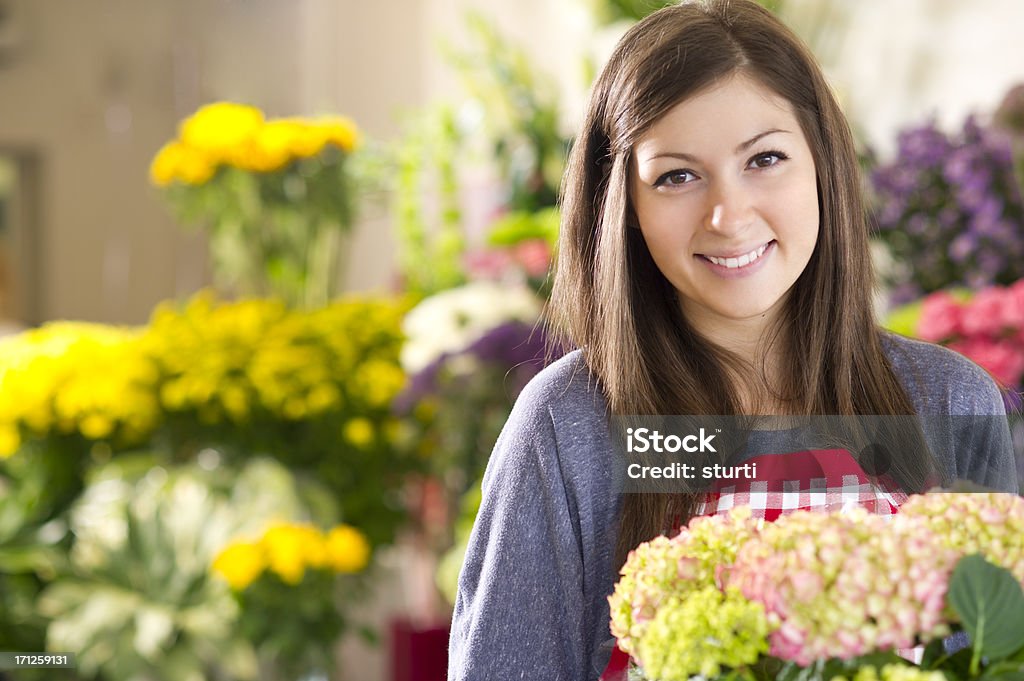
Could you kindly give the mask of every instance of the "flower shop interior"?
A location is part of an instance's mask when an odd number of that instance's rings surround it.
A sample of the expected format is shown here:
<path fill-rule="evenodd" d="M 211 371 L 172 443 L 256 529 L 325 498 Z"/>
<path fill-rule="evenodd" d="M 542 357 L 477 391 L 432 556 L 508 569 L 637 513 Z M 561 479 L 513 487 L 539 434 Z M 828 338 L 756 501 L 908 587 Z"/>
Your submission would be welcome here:
<path fill-rule="evenodd" d="M 559 221 L 558 188 L 590 84 L 619 37 L 658 3 L 621 0 L 405 0 L 382 4 L 342 0 L 0 1 L 0 652 L 74 653 L 73 667 L 0 669 L 0 680 L 436 681 L 445 678 L 448 629 L 462 555 L 480 500 L 480 482 L 491 448 L 518 392 L 543 367 L 546 346 L 542 318 Z M 1019 410 L 1024 368 L 1024 5 L 1016 0 L 861 0 L 763 0 L 813 48 L 855 130 L 872 212 L 879 319 L 896 332 L 949 346 L 973 359 L 1007 388 L 1007 410 Z M 1024 481 L 1024 421 L 1014 420 L 1018 475 Z"/>

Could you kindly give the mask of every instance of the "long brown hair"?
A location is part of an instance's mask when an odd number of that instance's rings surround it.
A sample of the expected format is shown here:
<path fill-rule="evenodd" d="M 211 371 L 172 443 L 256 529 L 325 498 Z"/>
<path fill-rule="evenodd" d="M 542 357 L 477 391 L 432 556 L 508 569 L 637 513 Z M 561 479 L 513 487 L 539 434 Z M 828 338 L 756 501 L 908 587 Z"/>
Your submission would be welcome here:
<path fill-rule="evenodd" d="M 733 415 L 741 409 L 735 385 L 738 376 L 760 380 L 761 372 L 748 361 L 707 341 L 686 322 L 672 286 L 657 268 L 638 229 L 628 193 L 632 149 L 637 140 L 674 105 L 727 76 L 740 71 L 791 103 L 814 158 L 817 173 L 820 219 L 819 237 L 810 261 L 788 295 L 786 311 L 762 341 L 762 345 L 783 344 L 782 385 L 771 386 L 772 397 L 794 415 L 909 415 L 916 411 L 884 353 L 872 305 L 873 278 L 857 157 L 850 129 L 812 55 L 799 39 L 769 12 L 751 0 L 709 0 L 668 7 L 651 15 L 627 31 L 596 81 L 582 128 L 572 149 L 562 191 L 562 222 L 549 316 L 554 332 L 567 345 L 581 348 L 587 365 L 597 378 L 613 415 L 666 414 Z M 617 555 L 621 563 L 627 550 L 665 530 L 671 521 L 689 519 L 699 498 L 695 495 L 627 494 L 623 504 Z M 932 470 L 926 453 L 913 453 L 893 462 L 892 474 L 906 488 L 921 488 Z"/>

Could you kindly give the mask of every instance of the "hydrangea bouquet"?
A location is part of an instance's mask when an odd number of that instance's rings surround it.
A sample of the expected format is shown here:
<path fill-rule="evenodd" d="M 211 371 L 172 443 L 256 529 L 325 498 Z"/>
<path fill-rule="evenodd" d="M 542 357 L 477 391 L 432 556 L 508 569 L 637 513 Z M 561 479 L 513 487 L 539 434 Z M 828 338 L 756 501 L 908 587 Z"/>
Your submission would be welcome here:
<path fill-rule="evenodd" d="M 1024 499 L 1012 495 L 933 493 L 911 497 L 894 519 L 884 519 L 859 508 L 845 513 L 795 512 L 769 524 L 753 519 L 746 506 L 725 515 L 695 518 L 675 538 L 658 537 L 630 553 L 610 602 L 611 628 L 620 649 L 632 656 L 635 678 L 682 681 L 692 678 L 797 681 L 951 681 L 957 679 L 1020 679 L 1024 666 Z M 971 640 L 959 651 L 947 651 L 949 636 L 965 631 Z"/>

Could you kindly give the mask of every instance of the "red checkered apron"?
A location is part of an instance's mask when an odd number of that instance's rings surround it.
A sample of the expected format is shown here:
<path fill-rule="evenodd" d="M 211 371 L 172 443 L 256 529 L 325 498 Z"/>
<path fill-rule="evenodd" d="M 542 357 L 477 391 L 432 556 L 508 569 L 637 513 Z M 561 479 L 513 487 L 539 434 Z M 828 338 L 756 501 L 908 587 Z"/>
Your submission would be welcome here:
<path fill-rule="evenodd" d="M 699 505 L 697 515 L 714 515 L 726 513 L 734 507 L 749 505 L 755 516 L 772 522 L 782 515 L 800 510 L 837 511 L 859 505 L 876 514 L 894 515 L 907 496 L 888 481 L 871 480 L 850 453 L 843 449 L 822 449 L 780 454 L 767 454 L 747 459 L 744 463 L 757 464 L 756 478 L 719 481 Z M 626 681 L 629 657 L 616 647 L 599 681 Z"/>

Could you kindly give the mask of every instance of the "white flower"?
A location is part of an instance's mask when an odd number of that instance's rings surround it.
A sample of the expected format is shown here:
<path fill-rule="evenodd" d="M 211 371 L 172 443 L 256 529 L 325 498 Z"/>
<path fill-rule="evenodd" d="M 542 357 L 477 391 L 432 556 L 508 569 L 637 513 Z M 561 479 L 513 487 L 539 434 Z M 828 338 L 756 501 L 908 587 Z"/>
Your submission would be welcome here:
<path fill-rule="evenodd" d="M 418 373 L 443 355 L 460 352 L 494 328 L 504 323 L 517 320 L 531 325 L 539 318 L 542 304 L 535 294 L 524 286 L 503 284 L 496 282 L 482 281 L 447 290 L 425 299 L 407 314 L 403 322 L 403 329 L 407 339 L 401 354 L 402 367 L 410 374 Z"/>

